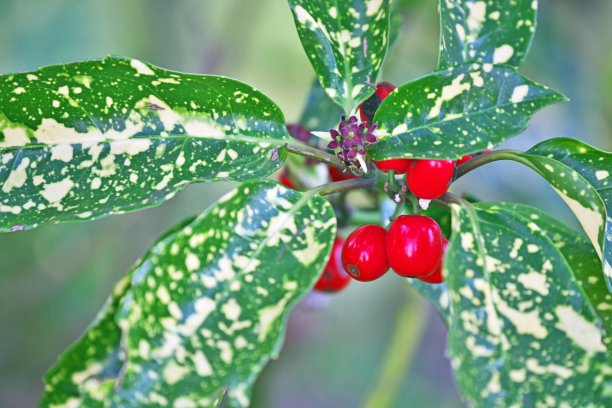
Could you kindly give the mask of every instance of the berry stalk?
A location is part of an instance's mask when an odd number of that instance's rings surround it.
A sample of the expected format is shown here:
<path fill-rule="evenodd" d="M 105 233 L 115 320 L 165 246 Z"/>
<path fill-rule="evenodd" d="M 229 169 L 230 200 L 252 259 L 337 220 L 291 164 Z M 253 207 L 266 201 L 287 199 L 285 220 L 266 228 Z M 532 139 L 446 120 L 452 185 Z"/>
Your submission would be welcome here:
<path fill-rule="evenodd" d="M 515 150 L 506 149 L 502 150 L 497 150 L 482 154 L 458 166 L 453 181 L 476 169 L 484 165 L 495 161 L 504 160 L 510 160 L 519 162 L 533 168 L 528 162 L 516 154 L 521 152 Z"/>
<path fill-rule="evenodd" d="M 336 193 L 348 191 L 356 189 L 369 189 L 373 188 L 376 182 L 377 177 L 372 177 L 368 178 L 359 178 L 346 180 L 324 184 L 320 186 L 313 188 L 311 191 L 322 196 L 324 196 Z"/>
<path fill-rule="evenodd" d="M 335 167 L 341 170 L 348 170 L 346 165 L 336 156 L 311 146 L 295 141 L 286 144 L 287 151 L 304 157 L 313 159 L 330 166 Z M 357 176 L 361 176 L 364 174 L 354 174 Z"/>

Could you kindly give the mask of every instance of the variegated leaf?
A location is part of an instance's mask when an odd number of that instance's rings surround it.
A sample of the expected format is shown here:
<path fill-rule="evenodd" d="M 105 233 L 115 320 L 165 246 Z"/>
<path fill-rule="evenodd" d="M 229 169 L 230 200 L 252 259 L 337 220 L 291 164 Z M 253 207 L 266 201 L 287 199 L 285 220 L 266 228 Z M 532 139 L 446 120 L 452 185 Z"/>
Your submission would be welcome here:
<path fill-rule="evenodd" d="M 130 287 L 130 279 L 128 275 L 117 283 L 111 296 L 85 334 L 66 352 L 58 357 L 58 362 L 44 375 L 45 391 L 39 407 L 64 407 L 101 406 L 96 397 L 90 398 L 89 392 L 94 389 L 97 394 L 104 390 L 103 395 L 108 395 L 111 391 L 125 361 L 125 354 L 120 346 L 121 338 L 121 332 L 115 321 L 115 315 L 120 301 Z M 97 375 L 97 380 L 89 382 L 85 388 L 84 383 L 92 375 Z"/>
<path fill-rule="evenodd" d="M 409 158 L 456 159 L 468 154 L 493 148 L 505 140 L 520 133 L 526 128 L 527 120 L 538 110 L 548 105 L 567 100 L 562 94 L 524 78 L 512 68 L 487 64 L 470 63 L 431 74 L 404 85 L 394 91 L 382 102 L 373 120 L 378 121 L 381 132 L 386 132 L 387 136 L 380 137 L 380 142 L 370 147 L 370 154 L 375 160 L 404 157 Z"/>
<path fill-rule="evenodd" d="M 202 181 L 259 179 L 275 171 L 286 158 L 285 143 L 290 142 L 281 110 L 263 94 L 249 85 L 224 77 L 185 74 L 169 71 L 135 60 L 110 57 L 105 59 L 45 67 L 33 72 L 0 76 L 0 231 L 35 227 L 41 223 L 90 218 L 153 206 L 167 200 L 190 182 Z"/>
<path fill-rule="evenodd" d="M 577 217 L 603 264 L 602 269 L 609 289 L 612 294 L 612 238 L 609 233 L 612 223 L 607 215 L 606 203 L 602 200 L 602 196 L 606 197 L 606 201 L 610 202 L 608 171 L 610 167 L 611 155 L 593 148 L 579 141 L 572 139 L 561 138 L 548 140 L 534 147 L 526 152 L 508 151 L 500 151 L 497 159 L 505 159 L 517 161 L 531 168 L 543 177 L 555 190 Z M 593 186 L 584 176 L 588 177 L 599 189 Z"/>
<path fill-rule="evenodd" d="M 365 82 L 376 82 L 388 47 L 389 33 L 389 0 L 289 0 L 298 33 L 305 51 L 327 95 L 348 113 L 375 91 L 369 86 Z"/>
<path fill-rule="evenodd" d="M 612 372 L 610 358 L 602 341 L 601 322 L 581 289 L 564 257 L 536 224 L 517 214 L 500 208 L 493 204 L 478 204 L 473 207 L 454 207 L 453 234 L 446 257 L 446 281 L 450 293 L 453 315 L 449 329 L 448 349 L 458 382 L 465 398 L 478 407 L 541 406 L 586 406 L 603 407 L 612 404 Z"/>
<path fill-rule="evenodd" d="M 612 178 L 610 174 L 612 170 L 612 153 L 601 151 L 578 140 L 569 138 L 555 138 L 543 142 L 535 146 L 526 153 L 545 157 L 544 171 L 540 173 L 551 183 L 561 184 L 555 187 L 562 197 L 578 217 L 603 261 L 608 287 L 612 293 Z M 590 188 L 582 188 L 577 191 L 576 197 L 563 191 L 567 189 L 564 184 L 576 183 L 576 176 L 571 172 L 572 181 L 566 180 L 566 171 L 555 163 L 562 163 L 576 172 L 589 183 L 599 196 L 599 200 L 591 194 Z M 603 201 L 603 209 L 600 202 Z"/>
<path fill-rule="evenodd" d="M 600 270 L 600 261 L 593 246 L 587 238 L 579 234 L 554 218 L 540 210 L 523 204 L 509 203 L 505 203 L 496 205 L 506 211 L 511 211 L 518 214 L 536 224 L 542 231 L 555 245 L 565 258 L 592 305 L 595 312 L 602 321 L 602 341 L 612 354 L 612 294 L 608 291 L 604 277 Z"/>
<path fill-rule="evenodd" d="M 121 339 L 121 331 L 115 321 L 115 315 L 122 299 L 131 287 L 130 273 L 115 284 L 112 294 L 84 335 L 66 352 L 58 357 L 58 361 L 45 375 L 45 393 L 41 402 L 41 407 L 84 406 L 100 404 L 89 398 L 87 389 L 81 392 L 81 386 L 84 380 L 89 376 L 91 371 L 95 371 L 100 379 L 98 383 L 92 382 L 96 387 L 105 383 L 112 388 L 125 360 L 125 354 L 120 345 Z M 193 222 L 196 217 L 190 217 L 178 223 L 159 238 L 158 241 L 163 241 Z M 142 258 L 146 259 L 149 255 L 150 251 Z"/>
<path fill-rule="evenodd" d="M 439 0 L 439 9 L 441 21 L 441 30 L 439 64 L 439 69 L 443 69 L 470 61 L 476 61 L 486 63 L 512 65 L 518 67 L 522 62 L 530 47 L 536 27 L 537 0 Z"/>
<path fill-rule="evenodd" d="M 56 406 L 213 406 L 223 396 L 229 407 L 246 407 L 249 403 L 251 386 L 264 365 L 279 352 L 288 313 L 299 298 L 311 288 L 327 260 L 336 231 L 336 222 L 332 206 L 320 197 L 287 189 L 273 182 L 243 183 L 188 225 L 158 241 L 128 277 L 128 290 L 119 289 L 102 318 L 112 313 L 113 319 L 104 320 L 114 334 L 111 345 L 98 325 L 62 357 L 46 378 L 47 386 L 43 403 Z M 109 353 L 105 356 L 98 353 L 94 360 L 84 353 L 100 346 Z"/>

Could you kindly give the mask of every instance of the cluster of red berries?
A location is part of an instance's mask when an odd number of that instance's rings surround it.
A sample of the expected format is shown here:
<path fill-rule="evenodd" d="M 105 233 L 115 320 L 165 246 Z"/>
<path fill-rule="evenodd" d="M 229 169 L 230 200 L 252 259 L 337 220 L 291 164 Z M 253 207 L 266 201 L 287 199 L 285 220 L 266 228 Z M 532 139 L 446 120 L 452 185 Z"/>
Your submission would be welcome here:
<path fill-rule="evenodd" d="M 325 269 L 315 286 L 317 290 L 336 292 L 346 287 L 352 278 L 359 281 L 372 281 L 381 277 L 391 268 L 400 276 L 417 278 L 427 283 L 438 284 L 444 281 L 442 273 L 444 256 L 449 242 L 442 234 L 439 226 L 436 221 L 428 217 L 416 215 L 403 215 L 394 220 L 388 231 L 378 225 L 365 225 L 352 232 L 345 241 L 338 237 L 335 241 L 330 259 Z"/>
<path fill-rule="evenodd" d="M 442 271 L 443 267 L 443 257 L 448 241 L 443 236 L 440 228 L 436 221 L 428 217 L 416 215 L 404 215 L 395 219 L 390 226 L 388 232 L 382 227 L 375 225 L 366 225 L 358 228 L 350 234 L 345 243 L 342 252 L 342 265 L 354 279 L 362 281 L 371 281 L 377 279 L 386 273 L 390 267 L 400 276 L 417 278 L 430 283 L 443 283 Z"/>

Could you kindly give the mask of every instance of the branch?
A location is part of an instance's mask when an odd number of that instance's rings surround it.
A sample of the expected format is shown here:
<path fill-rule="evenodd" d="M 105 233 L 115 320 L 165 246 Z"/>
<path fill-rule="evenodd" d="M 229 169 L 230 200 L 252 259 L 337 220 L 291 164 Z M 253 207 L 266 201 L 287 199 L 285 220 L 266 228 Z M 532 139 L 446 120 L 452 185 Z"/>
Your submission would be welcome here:
<path fill-rule="evenodd" d="M 376 177 L 352 179 L 329 183 L 317 187 L 311 190 L 312 191 L 322 196 L 328 195 L 336 193 L 348 191 L 361 188 L 368 189 L 374 187 L 377 178 Z"/>
<path fill-rule="evenodd" d="M 347 167 L 344 162 L 340 160 L 337 156 L 311 146 L 293 140 L 290 145 L 288 142 L 285 146 L 289 152 L 308 158 L 313 159 L 333 167 L 338 168 L 351 174 L 358 177 L 363 176 L 363 173 L 352 173 Z"/>

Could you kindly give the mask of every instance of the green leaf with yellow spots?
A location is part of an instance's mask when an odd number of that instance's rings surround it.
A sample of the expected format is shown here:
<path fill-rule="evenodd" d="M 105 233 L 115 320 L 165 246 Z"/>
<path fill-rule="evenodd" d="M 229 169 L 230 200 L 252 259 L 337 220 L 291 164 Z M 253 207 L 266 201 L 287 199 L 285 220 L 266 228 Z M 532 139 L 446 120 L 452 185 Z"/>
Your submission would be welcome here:
<path fill-rule="evenodd" d="M 610 406 L 612 402 L 611 360 L 602 341 L 601 321 L 574 276 L 572 267 L 548 236 L 532 220 L 494 204 L 453 206 L 453 234 L 445 261 L 445 274 L 453 314 L 449 328 L 448 353 L 464 397 L 477 407 L 542 406 Z"/>
<path fill-rule="evenodd" d="M 520 66 L 530 47 L 535 31 L 538 0 L 439 0 L 439 9 L 441 21 L 441 30 L 439 64 L 439 69 L 443 69 L 470 61 L 476 61 L 486 63 Z"/>
<path fill-rule="evenodd" d="M 514 212 L 536 224 L 542 231 L 555 245 L 566 259 L 580 285 L 587 296 L 595 312 L 602 322 L 602 342 L 607 348 L 612 354 L 612 294 L 608 291 L 604 277 L 601 273 L 601 262 L 593 246 L 585 236 L 578 234 L 573 230 L 541 210 L 523 204 L 509 203 L 497 204 L 505 210 Z"/>
<path fill-rule="evenodd" d="M 107 392 L 113 390 L 106 388 L 109 383 L 113 385 L 125 360 L 120 344 L 121 340 L 121 331 L 115 320 L 115 315 L 123 298 L 131 287 L 131 273 L 116 283 L 112 294 L 84 335 L 67 351 L 58 357 L 58 361 L 45 375 L 44 380 L 46 387 L 40 407 L 61 406 L 88 406 L 99 403 L 89 397 L 88 390 L 96 390 L 100 386 L 102 391 Z M 162 241 L 176 233 L 194 221 L 196 217 L 192 216 L 178 223 L 157 240 Z M 81 394 L 81 386 L 90 374 L 95 372 L 100 380 L 89 382 L 90 388 L 84 388 Z M 149 255 L 150 251 L 142 257 L 146 259 Z"/>
<path fill-rule="evenodd" d="M 389 37 L 389 0 L 289 0 L 298 33 L 305 51 L 327 95 L 348 114 L 373 93 L 375 88 L 367 85 L 368 82 L 376 82 L 388 47 Z"/>
<path fill-rule="evenodd" d="M 291 143 L 281 110 L 261 92 L 248 85 L 225 77 L 185 74 L 165 70 L 136 60 L 109 57 L 105 59 L 44 67 L 32 72 L 0 76 L 0 231 L 29 228 L 45 223 L 91 218 L 149 207 L 171 198 L 188 183 L 203 181 L 260 179 L 274 172 L 286 158 L 285 142 Z"/>
<path fill-rule="evenodd" d="M 249 405 L 251 387 L 264 365 L 279 353 L 289 311 L 313 285 L 327 261 L 336 232 L 336 219 L 331 205 L 320 197 L 287 189 L 273 181 L 244 183 L 194 220 L 160 239 L 131 272 L 115 294 L 100 318 L 112 335 L 105 339 L 100 325 L 95 326 L 60 360 L 47 377 L 46 393 L 43 402 L 57 406 L 139 406 L 146 407 L 169 406 L 214 406 L 224 397 L 228 407 L 245 407 Z M 87 352 L 99 349 L 94 358 Z"/>
<path fill-rule="evenodd" d="M 514 203 L 497 203 L 496 206 L 506 211 L 514 212 L 535 224 L 554 244 L 565 258 L 592 305 L 595 312 L 602 321 L 602 342 L 612 353 L 612 294 L 608 291 L 604 277 L 601 273 L 601 262 L 591 242 L 585 237 L 539 209 L 522 204 Z M 437 308 L 442 318 L 447 324 L 452 315 L 448 289 L 445 283 L 434 285 L 415 279 L 410 279 L 411 284 Z M 434 207 L 439 212 L 444 210 L 440 207 Z M 453 273 L 451 270 L 445 273 Z"/>
<path fill-rule="evenodd" d="M 612 170 L 612 153 L 601 151 L 579 140 L 570 138 L 554 138 L 543 142 L 535 146 L 527 152 L 530 161 L 543 163 L 538 165 L 540 169 L 539 173 L 553 186 L 574 212 L 582 224 L 603 262 L 604 272 L 610 292 L 612 292 L 612 178 L 610 174 Z M 535 160 L 532 155 L 543 156 Z M 573 183 L 576 187 L 566 186 Z M 585 187 L 585 181 L 591 186 Z M 573 170 L 568 172 L 566 166 Z M 577 178 L 576 173 L 582 176 Z"/>
<path fill-rule="evenodd" d="M 373 120 L 378 121 L 380 131 L 387 134 L 380 137 L 380 142 L 371 146 L 369 152 L 373 159 L 401 158 L 457 159 L 467 154 L 479 152 L 495 147 L 505 140 L 520 133 L 526 128 L 528 119 L 538 110 L 549 105 L 567 100 L 562 94 L 526 79 L 511 67 L 474 63 L 470 63 L 433 73 L 399 87 L 384 100 L 377 111 Z"/>
<path fill-rule="evenodd" d="M 567 138 L 550 139 L 535 146 L 526 152 L 510 151 L 500 151 L 493 154 L 494 160 L 513 160 L 530 167 L 546 180 L 566 203 L 576 216 L 594 247 L 603 264 L 601 268 L 610 292 L 612 293 L 612 220 L 609 215 L 612 208 L 612 196 L 609 185 L 609 171 L 612 167 L 612 154 L 598 150 L 578 140 Z"/>

